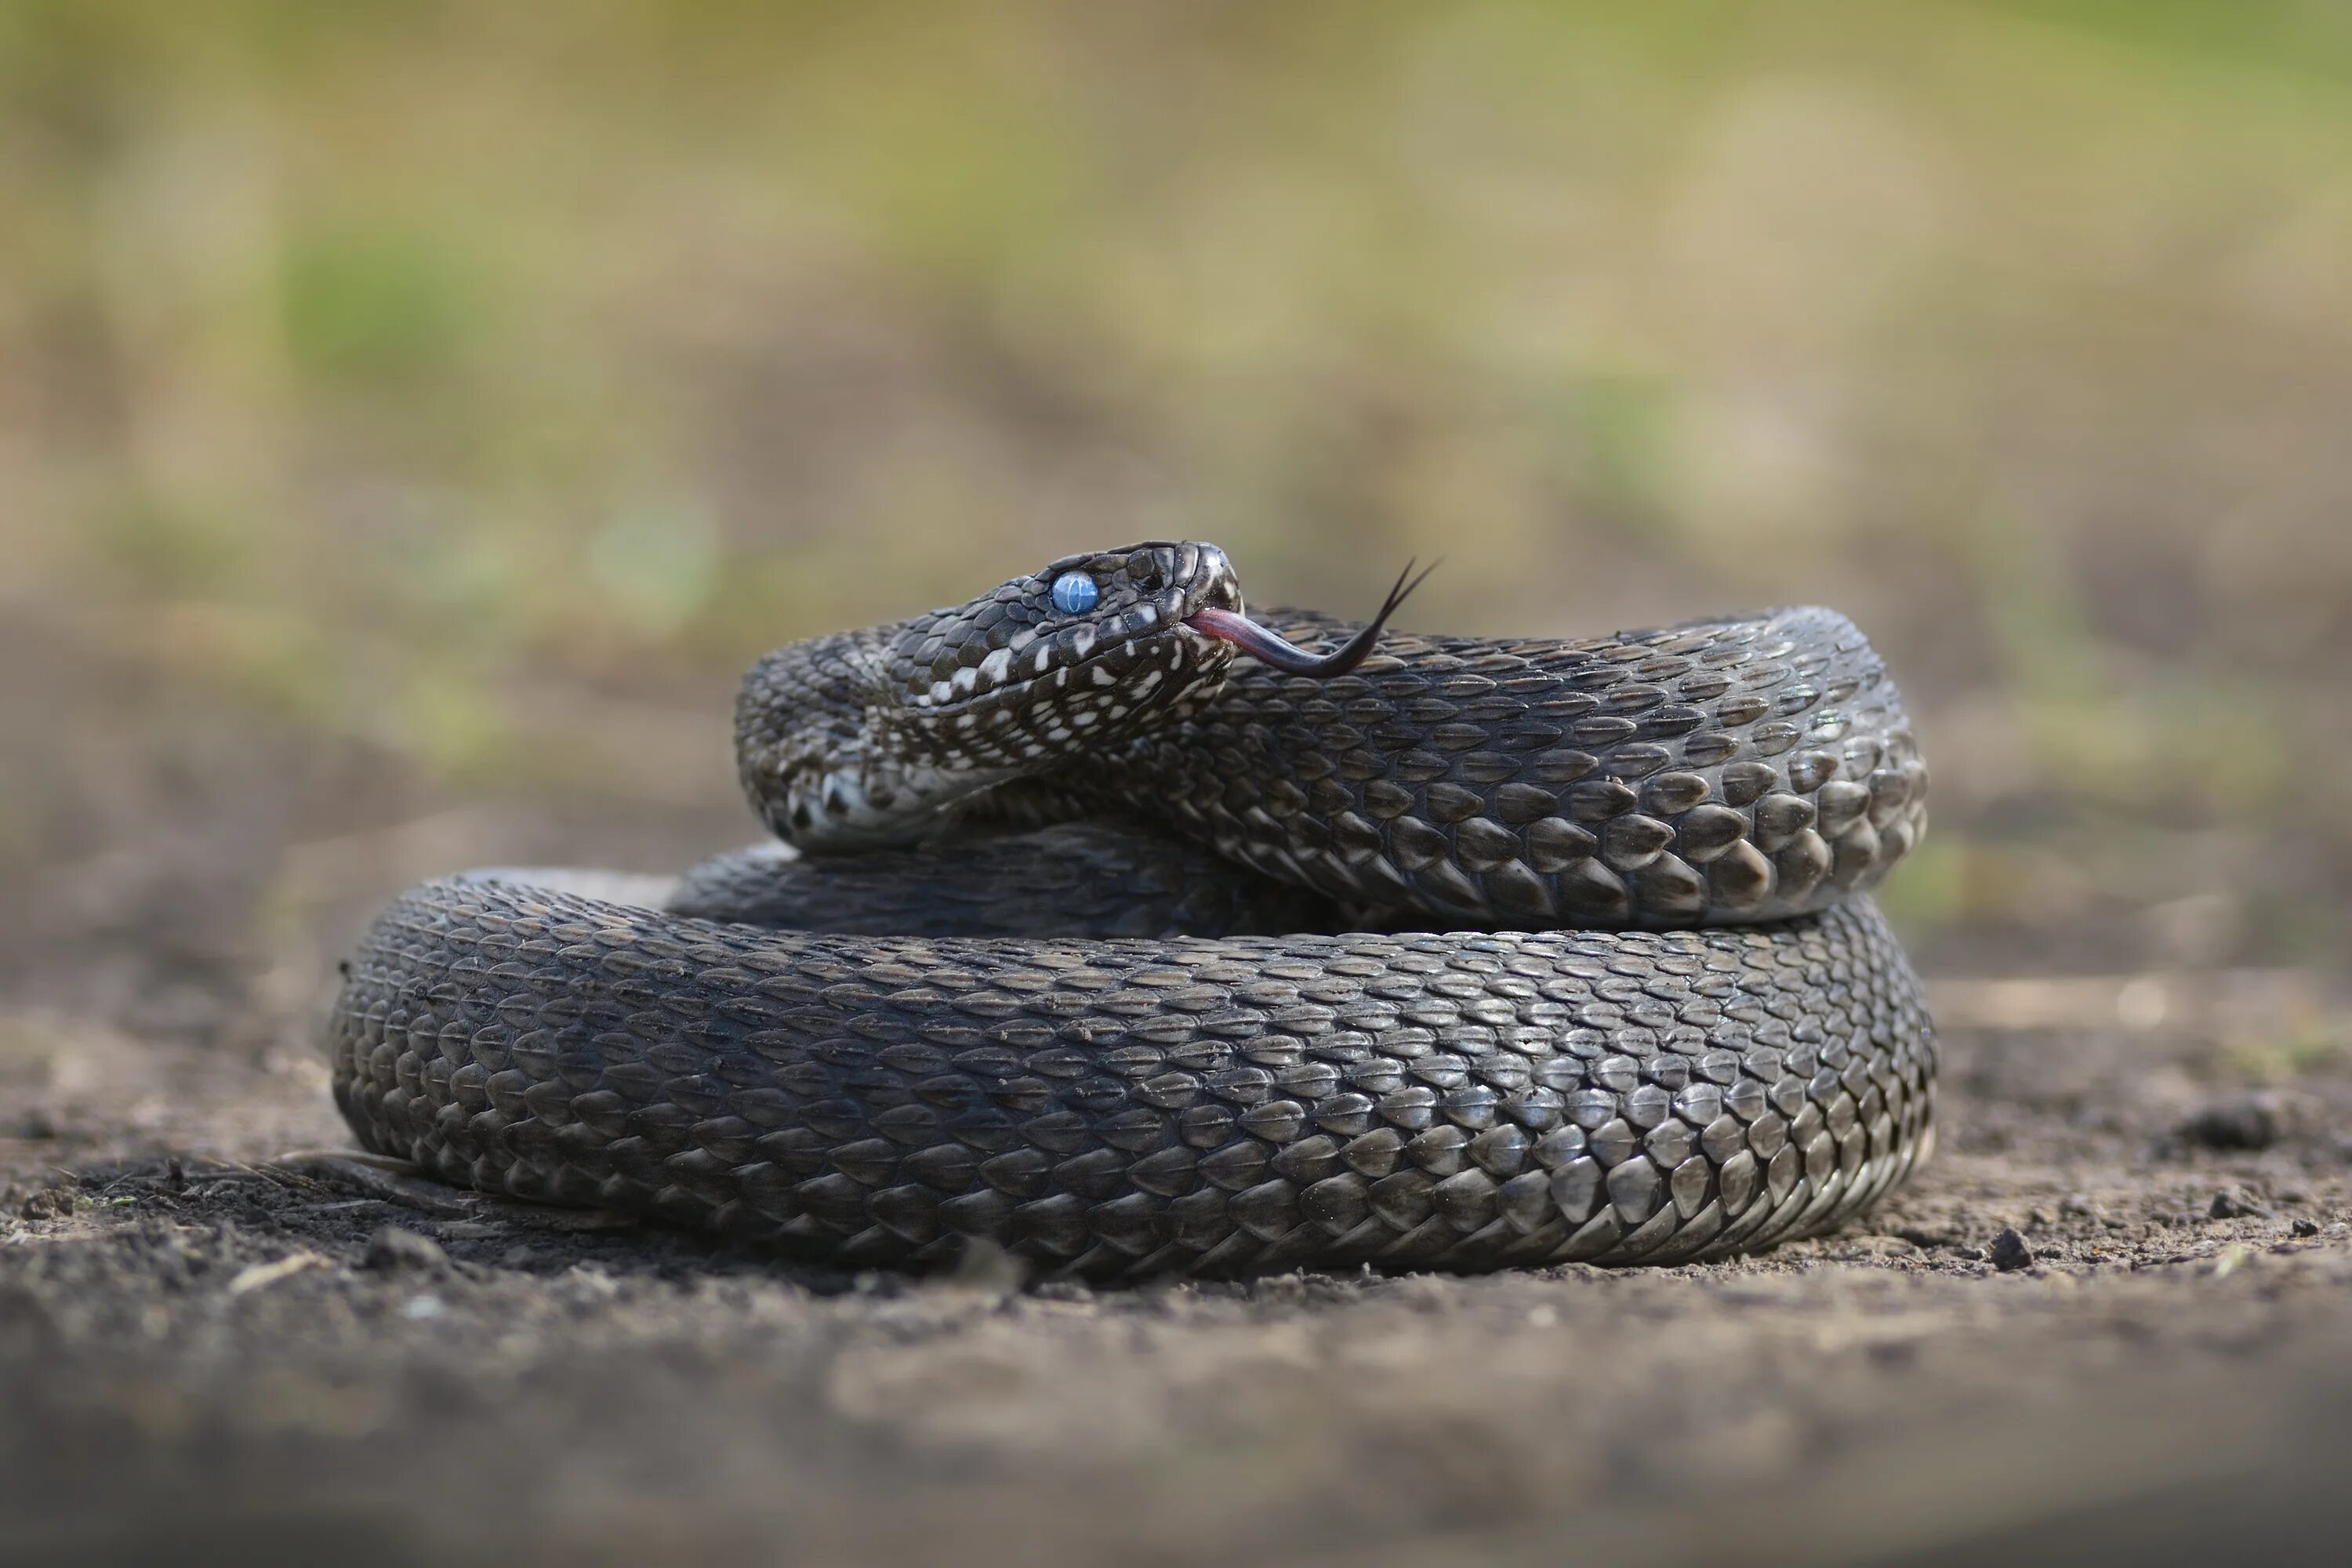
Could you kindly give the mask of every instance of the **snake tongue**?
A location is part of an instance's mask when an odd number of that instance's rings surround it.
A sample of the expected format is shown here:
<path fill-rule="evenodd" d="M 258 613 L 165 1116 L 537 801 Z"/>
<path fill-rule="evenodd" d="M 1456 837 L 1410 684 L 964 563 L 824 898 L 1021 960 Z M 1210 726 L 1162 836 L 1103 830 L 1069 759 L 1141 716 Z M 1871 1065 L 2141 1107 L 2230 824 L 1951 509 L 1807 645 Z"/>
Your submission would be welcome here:
<path fill-rule="evenodd" d="M 1291 674 L 1317 678 L 1335 677 L 1354 668 L 1370 652 L 1377 636 L 1377 627 L 1366 627 L 1336 652 L 1318 655 L 1301 649 L 1275 632 L 1236 613 L 1211 607 L 1198 610 L 1184 622 L 1202 634 L 1230 643 L 1268 667 Z"/>
<path fill-rule="evenodd" d="M 1183 623 L 1204 635 L 1228 642 L 1268 667 L 1290 674 L 1326 679 L 1352 671 L 1370 654 L 1389 616 L 1435 567 L 1435 563 L 1414 577 L 1410 561 L 1375 617 L 1336 650 L 1318 655 L 1301 649 L 1276 633 L 1235 612 L 1207 605 L 1193 612 Z"/>

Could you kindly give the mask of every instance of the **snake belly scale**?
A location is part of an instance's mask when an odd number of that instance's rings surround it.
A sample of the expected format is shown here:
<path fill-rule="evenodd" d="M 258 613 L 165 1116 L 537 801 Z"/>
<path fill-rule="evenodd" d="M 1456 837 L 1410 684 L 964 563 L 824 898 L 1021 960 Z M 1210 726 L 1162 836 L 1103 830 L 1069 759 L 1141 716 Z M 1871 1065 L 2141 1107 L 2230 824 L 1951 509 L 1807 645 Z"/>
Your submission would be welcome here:
<path fill-rule="evenodd" d="M 1829 1227 L 1874 1203 L 1932 1150 L 1935 1044 L 1916 980 L 1866 892 L 1924 830 L 1926 776 L 1899 698 L 1874 652 L 1843 616 L 1809 608 L 1577 642 L 1412 637 L 1293 611 L 1247 616 L 1230 564 L 1211 545 L 1151 542 L 1063 560 L 960 607 L 781 649 L 753 668 L 738 706 L 738 763 L 758 812 L 788 844 L 723 856 L 684 877 L 660 908 L 604 898 L 583 873 L 474 873 L 411 889 L 379 917 L 354 956 L 330 1028 L 336 1100 L 365 1146 L 488 1193 L 636 1212 L 761 1239 L 841 1267 L 929 1267 L 986 1237 L 1045 1271 L 1098 1279 L 1357 1266 L 1454 1268 L 1682 1261 L 1758 1248 Z"/>

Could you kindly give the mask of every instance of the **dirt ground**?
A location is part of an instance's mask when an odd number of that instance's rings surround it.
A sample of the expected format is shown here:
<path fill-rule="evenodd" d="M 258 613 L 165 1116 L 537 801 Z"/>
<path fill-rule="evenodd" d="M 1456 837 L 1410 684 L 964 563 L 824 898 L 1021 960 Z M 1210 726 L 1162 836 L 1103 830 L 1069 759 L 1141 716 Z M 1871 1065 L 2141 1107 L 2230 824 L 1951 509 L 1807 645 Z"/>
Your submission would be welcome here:
<path fill-rule="evenodd" d="M 115 781 L 86 811 L 138 826 L 119 847 L 42 868 L 8 903 L 0 1044 L 1 1557 L 25 1562 L 1076 1562 L 1191 1563 L 2173 1561 L 2267 1545 L 2314 1559 L 2352 1522 L 2339 1476 L 2352 1432 L 2352 1082 L 2341 982 L 2320 971 L 2206 957 L 2177 932 L 2160 963 L 2119 920 L 2037 953 L 1960 928 L 1922 952 L 1945 1032 L 1943 1142 L 1933 1164 L 1863 1225 L 1752 1260 L 1615 1274 L 1581 1267 L 1484 1279 L 1318 1277 L 1103 1292 L 1022 1281 L 999 1258 L 940 1281 L 829 1274 L 658 1229 L 611 1228 L 415 1184 L 358 1184 L 281 1155 L 344 1143 L 314 1041 L 336 953 L 387 891 L 445 865 L 588 853 L 653 869 L 743 836 L 731 806 L 420 803 L 356 762 L 306 751 L 171 690 L 112 694 L 103 735 L 60 721 L 54 693 L 105 684 L 45 648 L 55 686 L 16 689 L 16 723 L 47 722 L 60 774 Z M 215 736 L 212 765 L 172 768 L 194 733 Z M 2157 923 L 2196 926 L 2193 899 Z"/>
<path fill-rule="evenodd" d="M 0 1563 L 1389 1563 L 2352 1561 L 2352 7 L 2313 4 L 1673 6 L 1490 3 L 416 5 L 13 0 L 0 5 Z M 591 864 L 663 873 L 749 837 L 726 722 L 738 671 L 775 643 L 953 602 L 1068 552 L 1163 533 L 1228 549 L 1255 605 L 1369 605 L 1408 557 L 1445 556 L 1404 625 L 1542 637 L 1809 601 L 1853 615 L 1901 679 L 1935 773 L 1935 829 L 1885 890 L 1942 1023 L 1941 1148 L 1909 1186 L 1843 1234 L 1716 1266 L 1079 1291 L 980 1260 L 955 1279 L 838 1277 L 658 1229 L 610 1228 L 287 1156 L 344 1144 L 320 1052 L 337 959 L 397 889 L 471 864 Z"/>

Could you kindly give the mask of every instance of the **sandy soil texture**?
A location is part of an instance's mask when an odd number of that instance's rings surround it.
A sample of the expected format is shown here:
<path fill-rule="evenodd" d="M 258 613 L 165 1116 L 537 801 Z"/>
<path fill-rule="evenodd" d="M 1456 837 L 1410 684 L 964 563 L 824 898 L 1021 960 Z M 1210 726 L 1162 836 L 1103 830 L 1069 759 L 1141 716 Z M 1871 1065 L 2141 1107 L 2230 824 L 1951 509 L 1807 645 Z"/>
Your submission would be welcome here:
<path fill-rule="evenodd" d="M 1024 1280 L 999 1258 L 936 1281 L 808 1271 L 700 1239 L 334 1173 L 282 1154 L 344 1142 L 310 1039 L 331 955 L 376 895 L 418 866 L 626 836 L 615 823 L 457 813 L 293 851 L 292 905 L 208 921 L 205 902 L 240 899 L 230 834 L 74 868 L 39 896 L 64 912 L 0 1015 L 0 1557 L 37 1563 L 326 1561 L 1187 1563 L 2166 1561 L 2262 1543 L 2315 1556 L 2352 1521 L 2338 1476 L 2352 1428 L 2352 1075 L 2339 1051 L 2347 998 L 2308 971 L 2225 966 L 2012 973 L 1947 941 L 1930 969 L 1946 1044 L 1942 1149 L 1931 1167 L 1862 1226 L 1754 1259 L 1654 1271 L 1558 1270 L 1486 1279 L 1321 1277 L 1106 1292 Z M 727 829 L 717 816 L 640 831 L 640 862 Z"/>

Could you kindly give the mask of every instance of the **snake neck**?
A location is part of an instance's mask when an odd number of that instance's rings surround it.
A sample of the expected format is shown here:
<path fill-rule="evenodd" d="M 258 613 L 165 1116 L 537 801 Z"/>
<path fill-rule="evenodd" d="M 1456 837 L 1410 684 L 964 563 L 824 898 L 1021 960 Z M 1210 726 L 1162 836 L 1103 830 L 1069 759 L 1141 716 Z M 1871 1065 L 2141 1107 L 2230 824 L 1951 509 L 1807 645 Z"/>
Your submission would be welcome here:
<path fill-rule="evenodd" d="M 1011 766 L 992 766 L 940 745 L 927 727 L 908 722 L 898 698 L 902 680 L 895 668 L 895 650 L 925 634 L 928 616 L 792 645 L 763 657 L 747 676 L 738 700 L 736 752 L 744 792 L 771 831 L 803 848 L 849 850 L 918 840 L 951 820 L 956 806 L 1017 776 Z"/>

